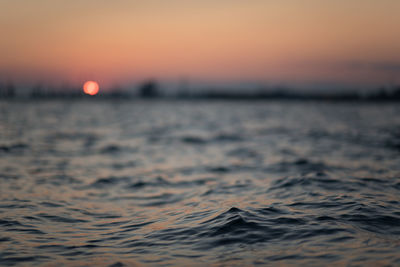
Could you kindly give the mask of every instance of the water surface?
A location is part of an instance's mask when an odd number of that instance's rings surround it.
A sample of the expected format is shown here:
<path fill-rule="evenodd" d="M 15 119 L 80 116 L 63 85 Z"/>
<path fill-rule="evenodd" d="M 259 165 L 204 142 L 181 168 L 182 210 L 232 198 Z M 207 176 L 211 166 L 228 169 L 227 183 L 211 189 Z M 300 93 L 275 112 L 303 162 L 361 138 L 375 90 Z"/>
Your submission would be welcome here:
<path fill-rule="evenodd" d="M 220 102 L 136 101 L 68 101 L 4 102 L 0 102 L 0 264 L 46 266 L 76 265 L 125 266 L 212 265 L 230 266 L 257 265 L 348 265 L 353 266 L 400 265 L 400 107 L 393 104 L 290 102 Z"/>

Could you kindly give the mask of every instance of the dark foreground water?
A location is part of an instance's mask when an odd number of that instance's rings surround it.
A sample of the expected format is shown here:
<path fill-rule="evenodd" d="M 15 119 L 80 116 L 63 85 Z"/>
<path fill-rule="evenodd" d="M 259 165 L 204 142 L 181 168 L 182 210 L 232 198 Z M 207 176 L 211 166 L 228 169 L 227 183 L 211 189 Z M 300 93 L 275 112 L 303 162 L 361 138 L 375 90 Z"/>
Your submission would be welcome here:
<path fill-rule="evenodd" d="M 177 265 L 181 266 L 301 265 L 400 266 L 400 105 L 392 104 L 323 103 L 305 102 L 198 102 L 80 101 L 4 102 L 0 103 L 0 265 L 87 266 Z"/>

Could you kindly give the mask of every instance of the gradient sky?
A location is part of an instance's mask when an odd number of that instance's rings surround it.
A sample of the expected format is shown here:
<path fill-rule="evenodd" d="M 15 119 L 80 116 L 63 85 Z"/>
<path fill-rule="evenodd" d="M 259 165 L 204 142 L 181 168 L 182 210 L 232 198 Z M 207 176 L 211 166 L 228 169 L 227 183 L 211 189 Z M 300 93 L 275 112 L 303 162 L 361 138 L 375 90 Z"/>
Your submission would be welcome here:
<path fill-rule="evenodd" d="M 163 80 L 178 80 L 184 78 L 190 81 L 225 82 L 242 82 L 247 81 L 271 84 L 350 84 L 375 86 L 400 83 L 400 0 L 394 0 L 286 0 L 282 1 L 266 0 L 213 0 L 144 0 L 140 1 L 72 0 L 0 0 L 0 79 L 29 82 L 78 83 L 90 79 L 96 80 L 105 85 L 130 83 L 151 77 Z"/>

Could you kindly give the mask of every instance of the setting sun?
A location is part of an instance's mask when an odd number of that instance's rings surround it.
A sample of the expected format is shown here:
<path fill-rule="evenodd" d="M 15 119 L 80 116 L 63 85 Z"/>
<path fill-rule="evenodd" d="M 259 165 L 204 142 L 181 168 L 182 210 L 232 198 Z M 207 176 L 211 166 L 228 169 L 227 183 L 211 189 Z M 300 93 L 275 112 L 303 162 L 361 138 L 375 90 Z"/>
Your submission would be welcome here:
<path fill-rule="evenodd" d="M 92 95 L 92 96 L 97 94 L 99 90 L 99 86 L 97 82 L 93 81 L 86 81 L 83 86 L 83 90 L 85 94 Z"/>

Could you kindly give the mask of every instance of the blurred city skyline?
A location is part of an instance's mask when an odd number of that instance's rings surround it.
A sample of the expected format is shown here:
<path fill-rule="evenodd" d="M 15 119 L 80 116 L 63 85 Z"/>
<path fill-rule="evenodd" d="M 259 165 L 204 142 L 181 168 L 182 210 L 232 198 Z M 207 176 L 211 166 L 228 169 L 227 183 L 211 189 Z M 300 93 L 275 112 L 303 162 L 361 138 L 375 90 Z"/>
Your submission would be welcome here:
<path fill-rule="evenodd" d="M 0 82 L 34 86 L 38 84 L 62 87 L 79 86 L 86 80 L 96 80 L 105 91 L 118 86 L 122 88 L 152 78 L 168 84 L 179 84 L 187 81 L 192 87 L 213 86 L 240 88 L 254 88 L 265 86 L 279 86 L 332 89 L 339 88 L 374 88 L 384 85 L 400 85 L 400 37 L 398 33 L 400 2 L 393 0 L 375 1 L 371 0 L 335 1 L 328 2 L 315 0 L 274 2 L 270 1 L 161 1 L 154 0 L 146 1 L 52 1 L 48 0 L 28 1 L 6 1 L 0 1 L 0 33 L 2 37 L 0 44 Z"/>

